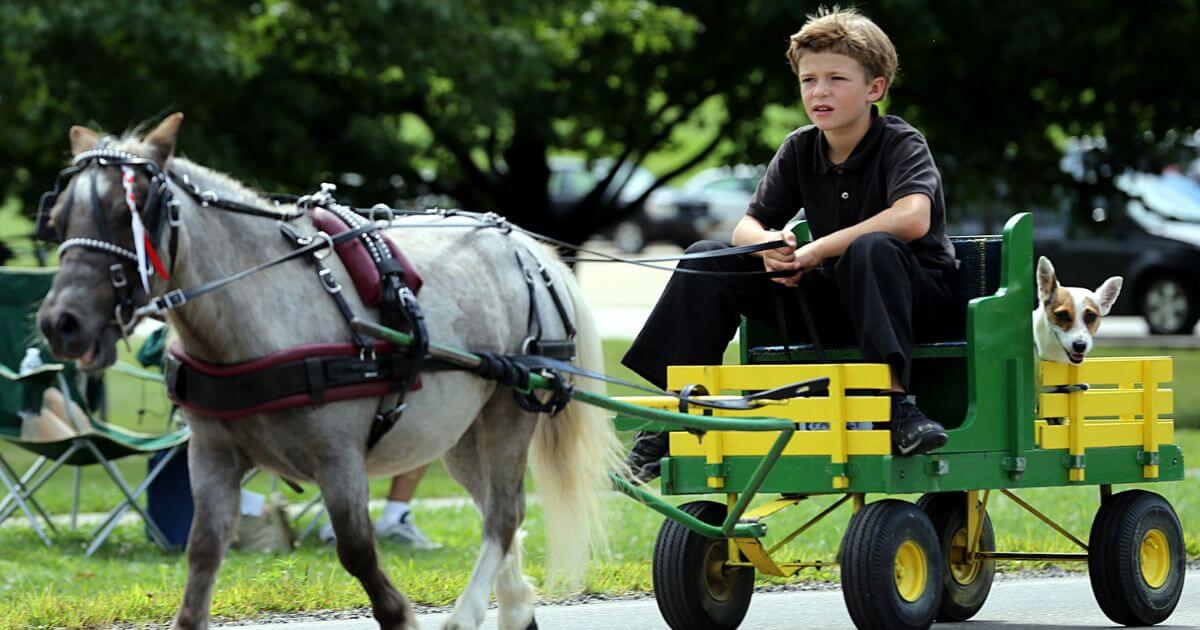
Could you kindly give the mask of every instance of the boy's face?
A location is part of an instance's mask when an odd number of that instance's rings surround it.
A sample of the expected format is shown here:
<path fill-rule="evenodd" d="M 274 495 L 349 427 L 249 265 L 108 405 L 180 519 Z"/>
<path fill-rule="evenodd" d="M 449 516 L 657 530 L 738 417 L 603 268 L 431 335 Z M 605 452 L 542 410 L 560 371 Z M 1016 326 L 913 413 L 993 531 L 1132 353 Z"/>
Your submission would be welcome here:
<path fill-rule="evenodd" d="M 851 126 L 869 114 L 871 104 L 883 97 L 886 82 L 881 76 L 868 80 L 862 66 L 854 59 L 848 56 L 831 52 L 810 52 L 801 57 L 798 66 L 798 74 L 804 106 L 808 116 L 815 126 L 823 131 L 833 131 Z"/>

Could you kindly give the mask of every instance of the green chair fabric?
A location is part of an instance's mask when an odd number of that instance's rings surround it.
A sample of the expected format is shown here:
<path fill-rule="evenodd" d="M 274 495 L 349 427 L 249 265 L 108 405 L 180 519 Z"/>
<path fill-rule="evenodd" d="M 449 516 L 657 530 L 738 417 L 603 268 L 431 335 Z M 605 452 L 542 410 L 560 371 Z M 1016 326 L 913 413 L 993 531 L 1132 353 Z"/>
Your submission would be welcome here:
<path fill-rule="evenodd" d="M 94 552 L 126 511 L 132 509 L 147 517 L 136 501 L 152 480 L 187 441 L 190 433 L 186 427 L 160 435 L 134 432 L 105 421 L 91 410 L 79 387 L 79 376 L 72 363 L 61 364 L 49 363 L 23 375 L 18 369 L 28 347 L 39 348 L 44 361 L 50 361 L 50 356 L 37 334 L 34 318 L 38 306 L 52 285 L 55 269 L 0 268 L 0 438 L 40 456 L 31 469 L 18 477 L 0 456 L 0 480 L 8 486 L 9 494 L 0 504 L 0 523 L 21 509 L 45 542 L 51 544 L 33 513 L 37 511 L 52 532 L 55 528 L 33 498 L 38 488 L 60 467 L 101 466 L 122 490 L 126 499 L 113 508 L 93 537 L 88 553 Z M 22 439 L 22 415 L 39 411 L 45 389 L 56 387 L 84 410 L 85 418 L 75 420 L 87 429 L 79 435 L 53 441 L 31 442 Z M 165 450 L 171 451 L 137 488 L 130 488 L 110 461 L 133 455 L 149 455 Z M 118 371 L 139 378 L 161 381 L 161 375 L 129 366 L 113 366 Z M 165 538 L 154 524 L 147 519 L 147 528 L 155 542 L 166 548 Z"/>

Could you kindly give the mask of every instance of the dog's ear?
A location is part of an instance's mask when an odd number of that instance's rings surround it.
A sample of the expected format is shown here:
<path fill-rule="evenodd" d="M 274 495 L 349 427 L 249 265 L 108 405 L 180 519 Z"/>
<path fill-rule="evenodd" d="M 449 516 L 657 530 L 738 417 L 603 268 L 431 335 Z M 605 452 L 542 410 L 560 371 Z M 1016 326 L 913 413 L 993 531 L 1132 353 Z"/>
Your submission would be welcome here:
<path fill-rule="evenodd" d="M 1096 289 L 1095 293 L 1096 301 L 1099 307 L 1101 315 L 1107 315 L 1120 294 L 1123 283 L 1122 277 L 1118 276 L 1114 276 L 1109 278 Z"/>
<path fill-rule="evenodd" d="M 1041 256 L 1039 258 L 1037 270 L 1037 282 L 1039 302 L 1046 303 L 1058 286 L 1054 268 L 1048 258 Z"/>

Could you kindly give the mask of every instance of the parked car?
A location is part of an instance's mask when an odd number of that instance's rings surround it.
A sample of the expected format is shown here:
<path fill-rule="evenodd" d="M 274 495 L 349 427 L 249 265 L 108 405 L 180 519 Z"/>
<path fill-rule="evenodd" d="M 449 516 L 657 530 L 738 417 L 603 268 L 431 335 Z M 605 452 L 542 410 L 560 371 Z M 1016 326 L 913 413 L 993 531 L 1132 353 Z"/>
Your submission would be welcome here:
<path fill-rule="evenodd" d="M 1035 235 L 1035 252 L 1051 259 L 1059 276 L 1067 285 L 1094 288 L 1111 275 L 1124 276 L 1123 292 L 1113 308 L 1112 315 L 1142 315 L 1153 334 L 1191 334 L 1200 318 L 1200 182 L 1181 174 L 1127 173 L 1115 180 L 1119 195 L 1116 208 L 1097 207 L 1092 212 L 1093 224 L 1073 229 L 1066 224 L 1042 226 Z"/>
<path fill-rule="evenodd" d="M 706 238 L 728 241 L 737 222 L 744 216 L 750 199 L 764 171 L 763 167 L 740 165 L 733 167 L 715 167 L 698 172 L 680 187 L 663 187 L 651 193 L 644 210 L 615 228 L 613 238 L 618 248 L 627 253 L 637 253 L 650 241 L 666 241 L 685 247 L 695 241 Z"/>
<path fill-rule="evenodd" d="M 589 193 L 612 167 L 612 161 L 608 159 L 600 159 L 589 162 L 576 157 L 566 156 L 558 156 L 550 158 L 548 165 L 550 170 L 548 189 L 551 211 L 564 216 L 568 209 Z M 608 194 L 613 195 L 622 203 L 631 203 L 643 194 L 658 179 L 645 168 L 624 163 L 614 177 L 607 190 Z"/>

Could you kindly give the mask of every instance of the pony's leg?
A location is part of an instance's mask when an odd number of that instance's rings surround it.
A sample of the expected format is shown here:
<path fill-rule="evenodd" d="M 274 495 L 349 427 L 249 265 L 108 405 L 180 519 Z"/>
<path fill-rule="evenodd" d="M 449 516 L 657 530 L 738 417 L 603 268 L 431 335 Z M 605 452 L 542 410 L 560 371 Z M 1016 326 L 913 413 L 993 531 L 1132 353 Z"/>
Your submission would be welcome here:
<path fill-rule="evenodd" d="M 207 442 L 204 422 L 195 422 L 188 450 L 191 485 L 195 510 L 187 546 L 188 574 L 183 600 L 174 622 L 173 628 L 184 629 L 207 628 L 213 583 L 225 552 L 229 536 L 237 517 L 241 479 L 249 464 L 231 449 L 218 447 Z"/>
<path fill-rule="evenodd" d="M 489 595 L 494 584 L 500 609 L 500 628 L 519 630 L 536 626 L 533 614 L 533 589 L 521 572 L 519 544 L 514 538 L 525 514 L 524 477 L 528 447 L 537 417 L 518 408 L 507 391 L 493 397 L 460 442 L 445 455 L 444 462 L 452 474 L 472 495 L 483 517 L 483 542 L 469 583 L 458 599 L 454 611 L 443 627 L 453 630 L 478 628 L 484 622 Z"/>
<path fill-rule="evenodd" d="M 368 511 L 368 483 L 363 462 L 348 454 L 318 472 L 317 479 L 336 536 L 338 556 L 345 569 L 360 581 L 371 602 L 374 615 L 382 630 L 407 630 L 416 628 L 416 620 L 409 602 L 392 584 L 379 565 L 373 530 Z"/>
<path fill-rule="evenodd" d="M 518 539 L 513 541 L 495 582 L 495 593 L 499 608 L 499 629 L 504 630 L 527 630 L 537 628 L 534 613 L 535 590 L 523 573 L 521 543 Z"/>

